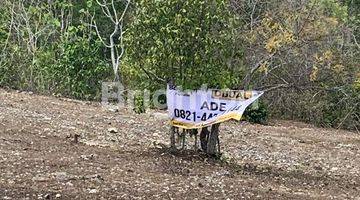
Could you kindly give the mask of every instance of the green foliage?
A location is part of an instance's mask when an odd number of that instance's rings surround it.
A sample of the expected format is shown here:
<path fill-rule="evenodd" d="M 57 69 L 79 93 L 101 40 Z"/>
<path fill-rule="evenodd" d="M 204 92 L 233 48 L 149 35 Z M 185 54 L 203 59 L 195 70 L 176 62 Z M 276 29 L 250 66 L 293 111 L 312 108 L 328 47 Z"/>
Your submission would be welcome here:
<path fill-rule="evenodd" d="M 343 21 L 347 21 L 348 17 L 348 10 L 347 6 L 341 5 L 342 4 L 338 2 L 340 1 L 334 0 L 321 0 L 319 1 L 314 1 L 314 6 L 320 6 L 320 9 L 324 9 L 326 14 L 330 16 L 333 16 Z"/>
<path fill-rule="evenodd" d="M 9 16 L 7 11 L 4 7 L 0 5 L 0 13 L 2 13 L 0 16 L 0 68 L 3 61 L 4 61 L 3 54 L 4 47 L 7 39 L 9 30 L 8 29 L 8 24 Z"/>
<path fill-rule="evenodd" d="M 266 106 L 262 101 L 258 102 L 255 103 L 258 103 L 258 106 L 250 106 L 245 110 L 244 115 L 244 119 L 245 119 L 250 122 L 255 123 L 262 124 L 266 124 L 268 116 L 268 110 Z"/>
<path fill-rule="evenodd" d="M 141 113 L 145 113 L 144 97 L 140 95 L 136 95 L 134 98 L 134 106 L 133 110 L 134 112 L 139 114 Z"/>
<path fill-rule="evenodd" d="M 8 45 L 7 50 L 8 54 L 4 55 L 6 59 L 0 68 L 0 86 L 24 90 L 33 90 L 41 93 L 60 94 L 67 96 L 84 99 L 99 99 L 101 84 L 102 81 L 106 81 L 111 75 L 111 68 L 107 63 L 103 55 L 104 47 L 97 38 L 96 34 L 89 27 L 82 24 L 77 21 L 72 26 L 62 27 L 60 20 L 56 16 L 48 12 L 51 7 L 47 4 L 41 4 L 37 5 L 29 5 L 25 10 L 30 17 L 31 23 L 28 27 L 22 25 L 19 33 L 25 36 L 16 41 L 16 37 L 12 37 Z M 30 40 L 30 36 L 29 31 L 39 31 L 36 46 L 29 46 Z M 73 5 L 70 3 L 62 1 L 54 2 L 55 8 L 72 9 Z M 84 15 L 78 15 L 78 20 L 85 20 Z M 79 3 L 76 7 L 79 8 L 83 4 Z M 61 35 L 57 35 L 61 30 Z"/>
<path fill-rule="evenodd" d="M 235 15 L 231 13 L 227 7 L 229 2 L 222 0 L 207 1 L 203 0 L 187 1 L 176 0 L 158 1 L 154 0 L 148 1 L 143 0 L 137 2 L 133 20 L 130 25 L 129 32 L 127 36 L 128 54 L 138 72 L 140 78 L 148 75 L 152 79 L 152 73 L 163 79 L 174 79 L 177 85 L 181 85 L 185 89 L 194 89 L 199 87 L 203 84 L 208 84 L 209 87 L 232 87 L 237 84 L 238 78 L 241 73 L 242 61 L 242 50 L 241 45 L 237 45 L 240 41 L 238 35 L 234 33 L 234 29 L 238 27 L 237 21 Z M 151 88 L 158 88 L 161 86 L 152 80 L 146 85 Z"/>
<path fill-rule="evenodd" d="M 320 1 L 309 1 L 304 4 L 283 1 L 277 2 L 269 2 L 260 6 L 265 11 L 258 16 L 260 23 L 253 25 L 249 31 L 244 31 L 250 57 L 249 63 L 257 63 L 253 60 L 260 62 L 259 66 L 252 76 L 249 85 L 253 87 L 274 86 L 278 85 L 281 89 L 267 91 L 264 96 L 269 105 L 269 112 L 272 117 L 299 120 L 325 126 L 348 128 L 354 128 L 359 122 L 359 115 L 354 111 L 354 107 L 357 103 L 358 99 L 349 96 L 357 96 L 356 91 L 349 89 L 353 83 L 357 73 L 359 73 L 359 48 L 352 34 L 357 34 L 349 28 L 355 26 L 352 19 L 354 15 L 348 10 L 354 6 L 347 6 L 335 0 L 322 0 Z M 344 35 L 345 31 L 348 35 Z"/>
<path fill-rule="evenodd" d="M 101 82 L 107 79 L 111 74 L 111 68 L 101 56 L 102 44 L 97 40 L 90 40 L 85 36 L 77 36 L 79 35 L 83 35 L 83 31 L 81 27 L 71 27 L 61 43 L 60 47 L 61 51 L 59 58 L 61 61 L 50 70 L 54 77 L 54 80 L 57 80 L 57 92 L 78 98 L 90 99 L 95 97 L 93 96 L 100 94 L 100 88 Z"/>
<path fill-rule="evenodd" d="M 131 4 L 131 15 L 125 19 L 125 43 L 126 52 L 120 67 L 123 83 L 129 89 L 146 89 L 153 91 L 166 86 L 162 80 L 174 79 L 177 85 L 181 85 L 183 89 L 197 89 L 204 83 L 210 88 L 264 88 L 285 85 L 277 90 L 266 92 L 258 109 L 249 108 L 243 117 L 252 122 L 263 123 L 269 114 L 272 117 L 301 120 L 324 126 L 359 129 L 360 101 L 359 41 L 360 9 L 359 1 L 311 0 L 300 3 L 295 1 L 257 1 L 254 7 L 254 1 L 230 0 L 196 0 L 192 1 L 172 0 L 139 0 Z M 20 1 L 0 0 L 0 86 L 49 94 L 59 94 L 82 99 L 99 99 L 101 85 L 101 81 L 111 80 L 112 70 L 109 64 L 109 51 L 99 40 L 94 28 L 89 25 L 92 21 L 96 21 L 101 35 L 105 37 L 113 31 L 112 25 L 100 6 L 93 0 Z M 144 112 L 144 97 L 136 94 L 134 111 L 138 113 Z M 124 1 L 116 1 L 115 9 L 123 10 Z"/>
<path fill-rule="evenodd" d="M 327 104 L 324 108 L 323 113 L 324 111 L 323 119 L 318 119 L 318 123 L 319 123 L 325 126 L 332 127 L 334 126 L 339 127 L 359 130 L 360 126 L 360 117 L 359 119 L 360 113 L 360 91 L 350 87 L 347 87 L 342 90 L 330 92 L 327 96 Z"/>

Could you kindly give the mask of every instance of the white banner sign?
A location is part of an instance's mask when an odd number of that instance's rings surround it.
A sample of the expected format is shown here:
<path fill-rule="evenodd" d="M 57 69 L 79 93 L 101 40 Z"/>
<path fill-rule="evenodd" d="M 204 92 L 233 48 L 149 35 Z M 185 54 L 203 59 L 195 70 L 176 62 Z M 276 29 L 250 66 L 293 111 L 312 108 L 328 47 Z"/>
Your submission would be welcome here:
<path fill-rule="evenodd" d="M 168 86 L 167 89 L 167 102 L 168 110 L 171 120 L 171 124 L 174 126 L 187 129 L 201 128 L 232 119 L 240 120 L 243 113 L 247 107 L 261 96 L 264 92 L 259 91 L 225 90 L 217 90 L 215 89 L 211 90 L 181 91 L 175 89 Z"/>

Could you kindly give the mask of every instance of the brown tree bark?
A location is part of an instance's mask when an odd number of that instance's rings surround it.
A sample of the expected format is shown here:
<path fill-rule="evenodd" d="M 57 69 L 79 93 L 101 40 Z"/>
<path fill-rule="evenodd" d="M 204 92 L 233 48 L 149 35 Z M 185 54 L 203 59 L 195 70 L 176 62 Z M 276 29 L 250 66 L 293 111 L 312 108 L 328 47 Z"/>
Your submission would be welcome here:
<path fill-rule="evenodd" d="M 210 155 L 215 155 L 221 152 L 218 152 L 218 148 L 217 148 L 219 143 L 218 142 L 219 129 L 220 123 L 219 123 L 211 126 L 211 130 L 208 138 L 207 145 L 206 153 Z"/>
<path fill-rule="evenodd" d="M 208 137 L 210 133 L 207 128 L 207 127 L 203 128 L 202 127 L 200 134 L 200 138 L 201 150 L 205 152 L 206 152 L 207 148 Z"/>

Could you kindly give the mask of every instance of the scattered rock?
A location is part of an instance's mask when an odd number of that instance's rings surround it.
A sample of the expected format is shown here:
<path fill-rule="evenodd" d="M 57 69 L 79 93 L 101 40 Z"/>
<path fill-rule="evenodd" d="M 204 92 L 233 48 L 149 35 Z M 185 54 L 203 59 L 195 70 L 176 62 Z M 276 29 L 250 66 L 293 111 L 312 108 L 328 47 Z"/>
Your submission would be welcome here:
<path fill-rule="evenodd" d="M 109 108 L 108 110 L 111 112 L 119 112 L 119 109 L 117 108 Z"/>
<path fill-rule="evenodd" d="M 45 194 L 43 198 L 47 200 L 51 198 L 51 195 L 49 194 Z"/>
<path fill-rule="evenodd" d="M 113 133 L 118 133 L 118 130 L 116 128 L 112 127 L 113 128 L 109 128 L 108 131 L 108 132 Z"/>
<path fill-rule="evenodd" d="M 338 167 L 334 167 L 329 170 L 333 172 L 338 170 L 339 168 Z"/>
<path fill-rule="evenodd" d="M 167 149 L 168 147 L 160 141 L 153 141 L 153 145 L 155 148 L 162 149 Z"/>
<path fill-rule="evenodd" d="M 89 154 L 91 155 L 81 155 L 80 157 L 85 160 L 91 160 L 95 158 L 97 156 L 93 154 Z"/>
<path fill-rule="evenodd" d="M 50 132 L 52 130 L 49 128 L 44 128 L 43 131 L 46 132 Z"/>
<path fill-rule="evenodd" d="M 72 187 L 74 186 L 70 181 L 66 183 L 67 186 Z"/>
<path fill-rule="evenodd" d="M 94 194 L 98 193 L 98 190 L 96 189 L 90 189 L 89 192 L 90 194 Z"/>
<path fill-rule="evenodd" d="M 79 141 L 79 139 L 80 135 L 78 134 L 74 134 L 73 142 L 76 143 L 80 142 Z"/>
<path fill-rule="evenodd" d="M 166 113 L 154 112 L 156 113 L 152 113 L 151 116 L 157 119 L 161 120 L 165 120 L 169 119 L 169 117 L 167 113 Z"/>
<path fill-rule="evenodd" d="M 100 180 L 104 180 L 103 177 L 98 174 L 94 174 L 92 175 L 87 175 L 82 178 L 87 179 L 93 179 Z"/>
<path fill-rule="evenodd" d="M 53 177 L 59 181 L 65 181 L 72 180 L 76 180 L 76 176 L 69 174 L 65 172 L 56 172 L 51 175 L 55 176 Z"/>
<path fill-rule="evenodd" d="M 49 121 L 53 118 L 50 117 L 44 117 L 43 120 Z"/>
<path fill-rule="evenodd" d="M 178 152 L 173 154 L 161 145 L 169 143 L 167 117 L 166 113 L 160 113 L 137 115 L 121 109 L 121 115 L 105 111 L 99 106 L 83 106 L 79 104 L 58 101 L 53 97 L 38 97 L 34 95 L 26 97 L 21 94 L 15 94 L 15 99 L 6 93 L 0 100 L 2 104 L 0 108 L 0 148 L 2 153 L 0 157 L 0 167 L 5 173 L 0 174 L 0 194 L 0 198 L 25 199 L 63 199 L 68 195 L 74 197 L 86 197 L 96 193 L 106 198 L 112 197 L 122 199 L 137 197 L 144 199 L 150 194 L 155 194 L 158 199 L 169 197 L 176 199 L 185 194 L 190 198 L 199 197 L 209 198 L 236 199 L 236 193 L 245 199 L 253 199 L 257 197 L 264 199 L 310 198 L 315 196 L 325 198 L 355 199 L 358 195 L 360 135 L 340 130 L 314 129 L 304 129 L 276 126 L 263 126 L 244 123 L 240 126 L 237 122 L 226 122 L 221 127 L 220 143 L 226 159 L 222 162 L 205 157 L 200 153 L 189 151 Z M 76 133 L 81 135 L 81 145 L 73 145 L 63 139 L 67 134 L 70 142 Z M 187 137 L 186 146 L 192 148 L 194 138 Z M 109 143 L 114 137 L 118 136 L 119 144 Z M 172 189 L 163 189 L 166 184 Z M 21 104 L 20 97 L 25 100 Z M 125 134 L 109 134 L 119 132 Z M 162 194 L 163 190 L 169 194 Z M 303 192 L 296 195 L 296 191 Z M 349 195 L 346 197 L 338 193 Z M 46 134 L 46 139 L 41 137 Z"/>
<path fill-rule="evenodd" d="M 33 176 L 32 181 L 39 182 L 45 182 L 49 180 L 49 178 L 45 176 L 41 175 L 38 175 L 34 177 Z"/>

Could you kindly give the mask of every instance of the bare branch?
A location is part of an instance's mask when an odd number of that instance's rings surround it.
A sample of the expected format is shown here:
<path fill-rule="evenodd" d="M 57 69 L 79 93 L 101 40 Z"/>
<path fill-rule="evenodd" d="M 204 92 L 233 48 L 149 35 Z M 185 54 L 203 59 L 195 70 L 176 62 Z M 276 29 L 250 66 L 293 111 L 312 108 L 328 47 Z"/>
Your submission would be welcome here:
<path fill-rule="evenodd" d="M 111 5 L 113 10 L 115 21 L 115 23 L 118 23 L 119 21 L 116 9 L 115 8 L 114 2 L 115 1 L 111 0 Z"/>
<path fill-rule="evenodd" d="M 251 15 L 250 16 L 251 20 L 250 18 L 251 22 L 250 20 L 250 28 L 252 32 L 253 29 L 254 19 L 253 18 L 255 11 L 257 3 L 257 0 L 256 0 L 253 6 Z"/>
<path fill-rule="evenodd" d="M 119 56 L 118 54 L 117 61 L 117 68 L 119 65 L 120 59 L 121 59 L 124 53 L 123 38 L 123 25 L 121 22 L 120 27 L 120 35 L 121 33 L 120 38 L 120 44 L 121 52 Z"/>
<path fill-rule="evenodd" d="M 356 45 L 359 50 L 360 48 L 360 46 L 358 42 L 357 41 L 356 36 L 352 33 L 353 38 L 354 42 Z"/>
<path fill-rule="evenodd" d="M 9 41 L 11 34 L 14 22 L 14 9 L 15 5 L 13 4 L 12 3 L 11 14 L 11 18 L 9 28 L 9 32 L 7 33 L 9 33 L 7 37 L 2 51 L 2 55 L 4 54 L 6 49 L 9 42 Z"/>
<path fill-rule="evenodd" d="M 120 61 L 123 56 L 124 52 L 123 37 L 123 19 L 128 9 L 130 2 L 130 0 L 126 0 L 126 5 L 122 13 L 120 18 L 118 18 L 118 12 L 117 12 L 114 0 L 111 0 L 111 5 L 109 5 L 108 4 L 106 0 L 103 0 L 102 3 L 98 0 L 96 0 L 97 4 L 101 7 L 104 14 L 106 16 L 114 23 L 114 28 L 111 34 L 108 36 L 110 44 L 106 44 L 101 35 L 98 29 L 98 27 L 95 20 L 94 19 L 95 13 L 92 17 L 92 21 L 95 23 L 91 23 L 91 26 L 95 28 L 97 34 L 104 46 L 110 49 L 111 60 L 114 73 L 116 79 L 121 78 L 118 74 L 119 67 L 121 62 Z M 114 37 L 119 34 L 120 34 L 119 38 L 120 42 L 119 47 L 120 45 L 120 54 L 117 46 L 115 43 Z M 112 12 L 110 10 L 109 6 L 111 6 Z"/>
<path fill-rule="evenodd" d="M 339 129 L 348 117 L 352 114 L 355 109 L 355 107 L 356 109 L 358 104 L 354 104 L 356 105 L 351 108 L 351 109 L 341 121 L 337 127 L 337 129 Z"/>
<path fill-rule="evenodd" d="M 131 2 L 131 0 L 127 0 L 127 3 L 123 12 L 120 18 L 119 17 L 119 21 L 122 21 L 126 13 Z"/>
<path fill-rule="evenodd" d="M 105 0 L 103 0 L 103 4 L 101 3 L 97 0 L 96 1 L 97 3 L 101 8 L 105 16 L 109 18 L 113 23 L 116 23 L 114 19 L 111 14 L 109 7 L 107 5 Z"/>
<path fill-rule="evenodd" d="M 97 34 L 98 37 L 105 47 L 110 48 L 112 48 L 112 46 L 107 44 L 106 43 L 103 39 L 98 29 L 98 27 L 95 20 L 94 19 L 94 15 L 91 20 L 91 23 L 89 24 L 91 27 L 95 28 L 95 30 Z"/>
<path fill-rule="evenodd" d="M 148 78 L 156 81 L 162 83 L 166 83 L 166 80 L 157 76 L 157 75 L 152 72 L 146 70 L 144 67 L 140 66 L 139 66 L 142 71 L 144 71 L 144 72 L 148 77 Z"/>
<path fill-rule="evenodd" d="M 293 84 L 281 84 L 274 86 L 269 86 L 271 87 L 267 86 L 258 88 L 256 88 L 256 90 L 260 90 L 266 92 L 268 92 L 276 90 L 283 88 L 288 88 L 293 86 Z"/>
<path fill-rule="evenodd" d="M 247 87 L 249 83 L 251 78 L 256 71 L 258 69 L 259 69 L 262 63 L 271 59 L 275 54 L 276 53 L 273 53 L 269 55 L 265 58 L 264 58 L 257 63 L 255 65 L 250 71 L 244 78 L 243 81 L 242 80 L 244 86 Z"/>

